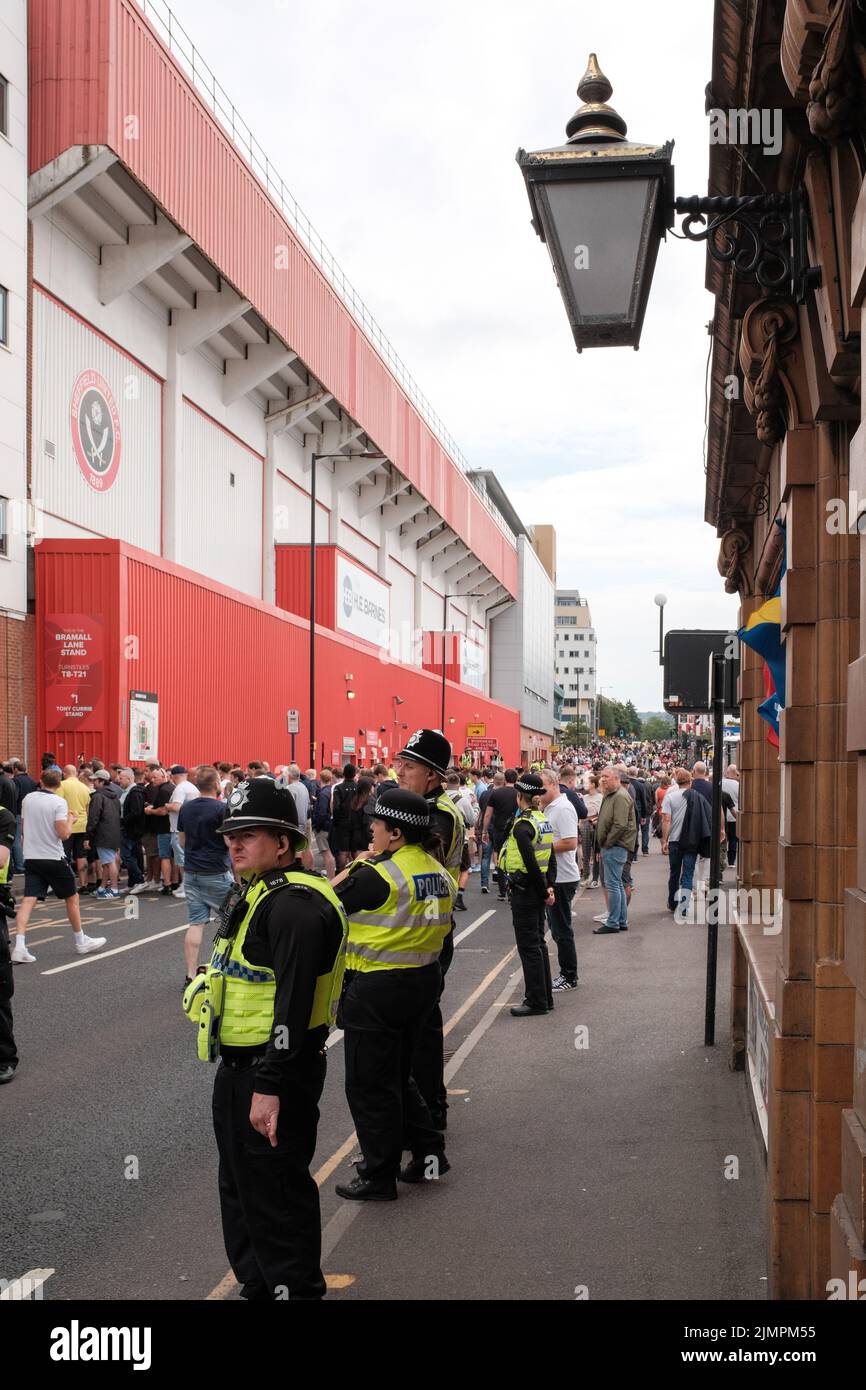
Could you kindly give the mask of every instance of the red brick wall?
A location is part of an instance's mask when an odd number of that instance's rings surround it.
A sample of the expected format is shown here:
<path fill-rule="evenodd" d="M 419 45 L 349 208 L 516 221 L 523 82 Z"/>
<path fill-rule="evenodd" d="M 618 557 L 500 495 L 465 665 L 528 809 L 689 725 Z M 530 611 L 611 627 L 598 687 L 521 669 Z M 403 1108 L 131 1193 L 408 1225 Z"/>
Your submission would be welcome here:
<path fill-rule="evenodd" d="M 16 756 L 24 758 L 30 768 L 38 765 L 38 756 L 41 751 L 36 748 L 35 617 L 30 615 L 23 621 L 10 618 L 0 613 L 0 757 Z M 24 716 L 29 720 L 29 748 L 24 747 Z"/>

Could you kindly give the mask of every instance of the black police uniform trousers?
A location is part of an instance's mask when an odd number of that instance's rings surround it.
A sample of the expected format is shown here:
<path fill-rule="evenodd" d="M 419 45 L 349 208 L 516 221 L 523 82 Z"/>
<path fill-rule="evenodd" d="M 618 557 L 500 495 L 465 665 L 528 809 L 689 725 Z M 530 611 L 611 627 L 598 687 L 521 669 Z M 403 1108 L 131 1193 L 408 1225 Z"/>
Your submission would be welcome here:
<path fill-rule="evenodd" d="M 344 1029 L 344 1045 L 346 1094 L 364 1160 L 357 1167 L 358 1176 L 388 1187 L 397 1180 L 404 1146 L 418 1159 L 444 1154 L 444 1138 L 434 1125 L 427 1106 L 410 1071 L 420 1029 L 434 1005 L 441 987 L 441 972 L 437 961 L 425 967 L 363 972 L 348 972 L 337 1024 Z"/>
<path fill-rule="evenodd" d="M 321 1051 L 298 1059 L 292 1075 L 280 1091 L 276 1147 L 250 1126 L 249 1115 L 258 1067 L 254 1064 L 239 1068 L 222 1061 L 214 1081 L 213 1118 L 219 1154 L 219 1191 L 225 1247 L 232 1268 L 241 1286 L 241 1296 L 252 1301 L 322 1299 L 326 1288 L 321 1269 L 321 1220 L 318 1188 L 309 1170 L 315 1151 L 320 1098 L 326 1074 L 326 1058 Z"/>
<path fill-rule="evenodd" d="M 454 923 L 452 918 L 451 926 L 443 944 L 438 963 L 440 976 L 438 992 L 432 1009 L 420 1028 L 412 1059 L 412 1075 L 437 1127 L 444 1130 L 447 1123 L 447 1090 L 444 1080 L 444 1044 L 443 1021 L 440 1003 L 445 984 L 445 977 L 453 959 L 454 951 Z"/>
<path fill-rule="evenodd" d="M 545 904 L 530 890 L 522 890 L 511 877 L 509 881 L 509 894 L 516 943 L 524 974 L 525 990 L 525 1003 L 533 1008 L 550 1009 L 554 1006 L 549 958 L 545 935 L 546 923 Z"/>
<path fill-rule="evenodd" d="M 14 991 L 13 974 L 8 926 L 5 915 L 0 911 L 0 1066 L 8 1066 L 17 1067 L 18 1057 L 13 1034 L 13 1019 L 11 1003 Z"/>

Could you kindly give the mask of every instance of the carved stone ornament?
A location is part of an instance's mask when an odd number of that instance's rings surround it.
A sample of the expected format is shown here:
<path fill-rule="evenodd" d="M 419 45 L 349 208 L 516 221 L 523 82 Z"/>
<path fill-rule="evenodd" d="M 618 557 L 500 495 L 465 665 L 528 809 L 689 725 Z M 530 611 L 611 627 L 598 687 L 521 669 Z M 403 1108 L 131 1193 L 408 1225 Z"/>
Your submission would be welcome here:
<path fill-rule="evenodd" d="M 793 341 L 798 333 L 797 313 L 793 305 L 779 299 L 769 297 L 756 301 L 744 315 L 739 356 L 744 376 L 744 401 L 751 414 L 756 415 L 756 432 L 759 440 L 769 447 L 779 443 L 785 434 L 790 396 L 784 370 L 785 345 Z"/>
<path fill-rule="evenodd" d="M 864 11 L 863 0 L 836 0 L 823 41 L 823 51 L 809 85 L 808 122 L 813 135 L 828 143 L 836 143 L 863 123 L 866 98 L 866 50 L 858 34 L 858 28 L 862 28 Z"/>
<path fill-rule="evenodd" d="M 745 560 L 750 548 L 750 537 L 743 528 L 735 526 L 725 532 L 721 540 L 718 562 L 718 569 L 724 580 L 725 591 L 729 594 L 739 593 L 747 596 L 749 591 L 748 579 L 745 570 Z"/>

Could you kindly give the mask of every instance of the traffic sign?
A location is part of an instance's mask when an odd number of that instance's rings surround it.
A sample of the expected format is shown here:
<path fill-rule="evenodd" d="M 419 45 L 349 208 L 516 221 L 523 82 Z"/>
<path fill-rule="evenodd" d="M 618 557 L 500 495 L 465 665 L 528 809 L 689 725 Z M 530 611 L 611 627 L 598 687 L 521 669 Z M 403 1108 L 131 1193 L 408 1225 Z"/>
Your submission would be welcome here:
<path fill-rule="evenodd" d="M 287 730 L 289 734 L 299 734 L 299 711 L 296 709 L 290 709 L 287 713 Z"/>
<path fill-rule="evenodd" d="M 467 738 L 479 737 L 482 738 L 486 736 L 486 723 L 467 723 L 466 730 Z"/>

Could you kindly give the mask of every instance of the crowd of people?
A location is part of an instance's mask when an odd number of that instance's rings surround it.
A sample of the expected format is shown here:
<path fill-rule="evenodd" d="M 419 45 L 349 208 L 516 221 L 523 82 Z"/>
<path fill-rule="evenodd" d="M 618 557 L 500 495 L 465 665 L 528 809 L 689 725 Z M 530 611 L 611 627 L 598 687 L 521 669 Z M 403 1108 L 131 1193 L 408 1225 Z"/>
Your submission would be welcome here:
<path fill-rule="evenodd" d="M 346 1201 L 394 1201 L 398 1182 L 423 1183 L 445 1175 L 447 1114 L 441 997 L 454 948 L 454 912 L 466 911 L 471 882 L 509 904 L 525 994 L 509 1011 L 515 1019 L 549 1015 L 558 995 L 578 987 L 574 920 L 577 889 L 598 890 L 606 906 L 592 917 L 599 937 L 627 933 L 637 863 L 657 836 L 670 865 L 667 907 L 682 922 L 712 845 L 707 766 L 677 767 L 675 745 L 615 742 L 561 752 L 552 763 L 504 769 L 457 767 L 442 731 L 420 729 L 389 766 L 309 769 L 260 761 L 162 765 L 156 758 L 137 770 L 94 758 L 61 768 L 47 751 L 38 782 L 16 758 L 0 771 L 0 1082 L 13 1079 L 18 1061 L 12 1030 L 12 970 L 35 960 L 25 941 L 34 905 L 51 893 L 64 902 L 78 954 L 101 950 L 107 940 L 82 931 L 80 898 L 125 899 L 137 917 L 146 893 L 186 904 L 183 1009 L 196 1025 L 198 1056 L 219 1063 L 214 1089 L 214 1123 L 220 1155 L 220 1193 L 226 1249 L 245 1298 L 321 1298 L 319 1193 L 311 1176 L 328 1029 L 337 1021 L 344 1034 L 346 1093 L 360 1147 L 356 1177 L 335 1187 Z M 736 859 L 737 773 L 731 766 L 722 785 L 728 863 Z M 209 963 L 199 963 L 204 928 L 217 921 Z M 546 938 L 548 927 L 557 951 L 558 972 L 552 972 Z M 17 874 L 24 875 L 20 900 L 13 893 Z"/>

